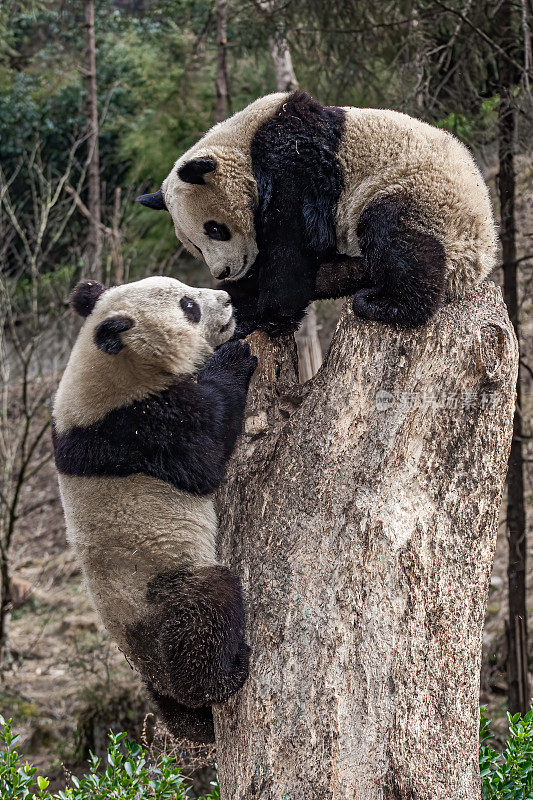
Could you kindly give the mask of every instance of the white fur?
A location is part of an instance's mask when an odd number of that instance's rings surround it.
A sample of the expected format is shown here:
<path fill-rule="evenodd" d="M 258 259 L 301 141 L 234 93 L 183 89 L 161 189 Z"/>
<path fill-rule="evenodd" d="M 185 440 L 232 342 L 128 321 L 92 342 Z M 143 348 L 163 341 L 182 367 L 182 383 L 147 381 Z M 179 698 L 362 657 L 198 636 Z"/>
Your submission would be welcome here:
<path fill-rule="evenodd" d="M 81 562 L 87 586 L 95 607 L 107 629 L 130 660 L 135 663 L 135 653 L 130 650 L 126 638 L 126 627 L 146 615 L 146 587 L 151 578 L 160 573 L 182 568 L 216 565 L 215 540 L 217 523 L 212 496 L 197 497 L 178 490 L 169 483 L 139 474 L 126 477 L 82 477 L 59 475 L 59 482 L 68 536 Z"/>

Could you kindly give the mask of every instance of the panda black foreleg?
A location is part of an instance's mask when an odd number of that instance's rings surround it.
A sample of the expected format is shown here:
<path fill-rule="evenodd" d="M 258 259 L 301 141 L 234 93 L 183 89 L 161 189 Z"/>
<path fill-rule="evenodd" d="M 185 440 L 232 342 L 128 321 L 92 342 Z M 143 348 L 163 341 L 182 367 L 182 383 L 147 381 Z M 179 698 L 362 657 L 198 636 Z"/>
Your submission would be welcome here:
<path fill-rule="evenodd" d="M 272 336 L 296 331 L 305 315 L 306 309 L 314 297 L 318 264 L 317 258 L 302 251 L 297 243 L 287 239 L 288 235 L 286 231 L 284 236 L 270 243 L 266 255 L 260 257 L 260 263 L 258 279 L 259 285 L 259 295 L 257 311 L 257 327 Z"/>
<path fill-rule="evenodd" d="M 315 290 L 312 300 L 333 299 L 352 296 L 367 284 L 365 277 L 365 261 L 359 256 L 352 257 L 338 254 L 337 259 L 320 264 L 316 277 Z"/>
<path fill-rule="evenodd" d="M 426 323 L 443 303 L 445 284 L 445 252 L 443 246 L 433 233 L 425 230 L 414 202 L 404 195 L 391 195 L 372 201 L 361 214 L 357 230 L 361 250 L 365 263 L 365 280 L 367 285 L 355 292 L 353 306 L 355 314 L 364 318 L 405 327 L 415 327 Z"/>
<path fill-rule="evenodd" d="M 238 339 L 243 338 L 256 329 L 257 323 L 257 314 L 258 292 L 257 279 L 254 273 L 236 281 L 225 280 L 217 285 L 217 289 L 224 290 L 229 294 L 234 311 L 235 321 L 237 326 L 234 334 L 233 339 Z"/>
<path fill-rule="evenodd" d="M 214 411 L 211 422 L 213 439 L 216 445 L 223 469 L 233 450 L 238 437 L 242 429 L 247 392 L 251 377 L 257 365 L 257 358 L 251 354 L 249 344 L 245 342 L 231 340 L 219 347 L 198 376 L 198 385 L 210 393 Z M 213 451 L 208 456 L 213 459 Z"/>

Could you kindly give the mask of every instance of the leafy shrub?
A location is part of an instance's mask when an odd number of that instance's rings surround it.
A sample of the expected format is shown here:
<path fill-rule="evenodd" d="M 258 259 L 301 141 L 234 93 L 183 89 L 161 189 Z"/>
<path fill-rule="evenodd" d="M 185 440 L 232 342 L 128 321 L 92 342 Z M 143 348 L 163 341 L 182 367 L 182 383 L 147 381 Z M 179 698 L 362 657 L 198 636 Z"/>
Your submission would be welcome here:
<path fill-rule="evenodd" d="M 490 728 L 490 722 L 485 715 L 486 708 L 482 707 L 481 712 L 480 737 L 480 765 L 483 800 L 533 800 L 533 706 L 523 718 L 518 714 L 512 716 L 508 715 L 509 733 L 503 753 L 499 754 L 487 744 L 493 737 Z"/>
<path fill-rule="evenodd" d="M 6 800 L 104 800 L 190 800 L 186 780 L 168 755 L 162 755 L 156 763 L 152 763 L 141 746 L 128 740 L 125 733 L 109 734 L 110 743 L 107 752 L 107 765 L 104 770 L 99 759 L 92 753 L 89 760 L 89 773 L 80 778 L 71 775 L 70 786 L 54 794 L 48 793 L 49 780 L 36 774 L 36 768 L 27 763 L 22 764 L 15 746 L 19 737 L 12 732 L 10 720 L 6 722 L 0 715 L 0 799 Z M 533 708 L 522 718 L 519 714 L 509 717 L 509 734 L 504 751 L 501 755 L 487 744 L 493 737 L 488 719 L 482 706 L 480 730 L 480 764 L 482 795 L 483 800 L 533 800 Z M 219 787 L 215 786 L 209 796 L 199 800 L 220 800 Z"/>
<path fill-rule="evenodd" d="M 0 715 L 0 798 L 18 800 L 111 800 L 184 800 L 189 799 L 186 780 L 168 755 L 162 755 L 155 764 L 150 762 L 141 746 L 128 740 L 125 733 L 109 734 L 110 743 L 107 752 L 105 769 L 97 757 L 91 753 L 89 761 L 89 773 L 78 779 L 72 775 L 70 779 L 70 786 L 53 794 L 48 793 L 49 780 L 36 774 L 36 767 L 22 763 L 15 747 L 19 737 L 12 732 L 10 720 L 6 722 Z M 209 796 L 199 800 L 220 800 L 217 786 Z"/>

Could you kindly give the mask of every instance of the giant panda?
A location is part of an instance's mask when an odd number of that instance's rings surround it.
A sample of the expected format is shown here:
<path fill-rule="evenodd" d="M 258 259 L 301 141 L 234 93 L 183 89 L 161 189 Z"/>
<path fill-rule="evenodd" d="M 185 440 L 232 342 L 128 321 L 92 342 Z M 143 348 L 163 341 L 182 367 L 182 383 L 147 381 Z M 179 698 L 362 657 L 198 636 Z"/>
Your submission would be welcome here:
<path fill-rule="evenodd" d="M 194 256 L 203 258 L 215 278 L 225 281 L 221 286 L 230 293 L 243 335 L 258 327 L 274 335 L 296 328 L 312 299 L 353 295 L 353 309 L 362 318 L 409 327 L 425 324 L 445 300 L 459 298 L 468 286 L 482 280 L 495 266 L 496 238 L 490 199 L 486 185 L 467 148 L 452 135 L 402 113 L 387 110 L 327 107 L 300 91 L 265 96 L 214 127 L 180 157 L 158 191 L 137 198 L 144 206 L 169 210 L 178 237 Z"/>
<path fill-rule="evenodd" d="M 257 362 L 244 341 L 229 341 L 235 326 L 229 295 L 224 291 L 191 288 L 171 278 L 154 277 L 107 289 L 92 280 L 80 283 L 72 294 L 72 307 L 85 318 L 59 386 L 53 406 L 53 445 L 68 536 L 78 554 L 92 599 L 101 619 L 128 659 L 140 672 L 164 721 L 175 735 L 202 742 L 213 740 L 211 704 L 223 701 L 243 685 L 247 675 L 249 650 L 244 640 L 244 613 L 240 585 L 236 577 L 216 560 L 217 521 L 212 499 L 241 429 L 248 384 Z"/>

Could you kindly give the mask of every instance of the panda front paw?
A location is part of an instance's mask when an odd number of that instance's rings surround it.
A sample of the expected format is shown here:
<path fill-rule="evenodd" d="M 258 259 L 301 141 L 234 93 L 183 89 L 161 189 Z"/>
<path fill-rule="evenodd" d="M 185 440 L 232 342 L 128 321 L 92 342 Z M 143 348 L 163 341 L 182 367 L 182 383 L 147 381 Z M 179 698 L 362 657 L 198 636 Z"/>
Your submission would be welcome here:
<path fill-rule="evenodd" d="M 353 300 L 353 309 L 355 314 L 365 319 L 391 324 L 397 324 L 400 316 L 400 311 L 398 303 L 392 298 L 384 294 L 381 289 L 375 288 L 364 288 L 355 293 Z"/>
<path fill-rule="evenodd" d="M 435 310 L 428 303 L 424 303 L 420 297 L 411 299 L 404 297 L 397 297 L 386 294 L 381 288 L 371 287 L 362 289 L 355 293 L 353 300 L 353 309 L 355 314 L 365 319 L 393 325 L 404 328 L 412 328 L 424 325 L 430 320 Z"/>
<path fill-rule="evenodd" d="M 241 340 L 232 340 L 227 342 L 217 349 L 211 361 L 211 366 L 216 367 L 218 369 L 230 372 L 237 379 L 242 379 L 247 386 L 258 364 L 257 356 L 251 355 L 248 342 Z"/>

